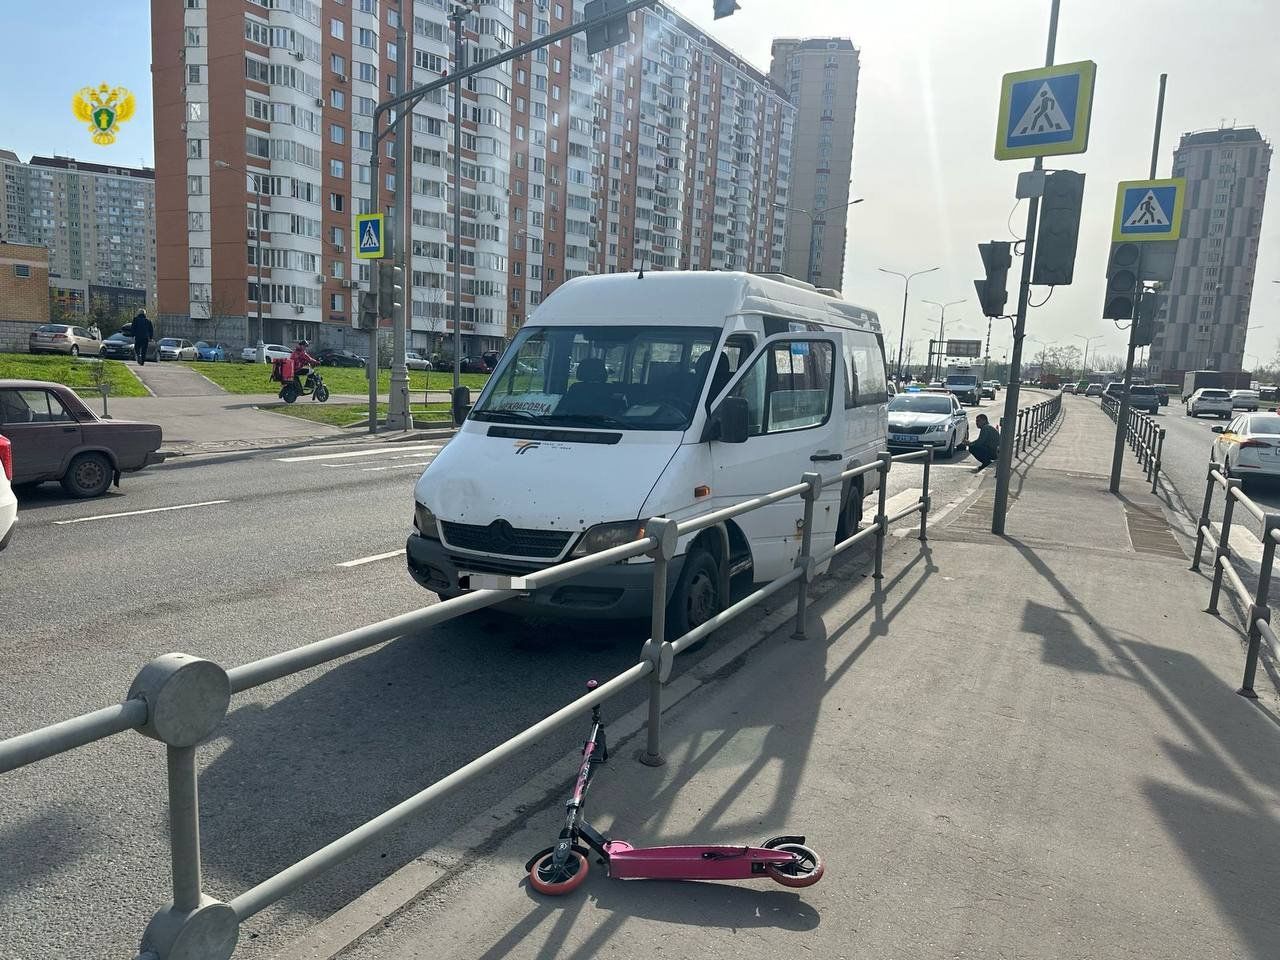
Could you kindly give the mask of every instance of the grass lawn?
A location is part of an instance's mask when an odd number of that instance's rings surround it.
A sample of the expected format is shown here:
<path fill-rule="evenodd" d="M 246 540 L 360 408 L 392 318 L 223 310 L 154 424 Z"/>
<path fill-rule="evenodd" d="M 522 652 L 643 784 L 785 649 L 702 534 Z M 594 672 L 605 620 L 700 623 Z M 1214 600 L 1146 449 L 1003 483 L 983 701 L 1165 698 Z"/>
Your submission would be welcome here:
<path fill-rule="evenodd" d="M 69 356 L 46 354 L 37 355 L 0 353 L 0 379 L 26 379 L 47 381 L 64 384 L 86 398 L 101 398 L 91 373 L 95 361 L 85 359 L 74 359 Z M 103 363 L 107 381 L 110 386 L 109 397 L 147 397 L 149 393 L 123 361 L 105 359 Z"/>
<path fill-rule="evenodd" d="M 317 403 L 304 398 L 291 405 L 280 405 L 271 407 L 271 411 L 307 420 L 341 427 L 367 421 L 368 404 L 355 404 Z M 437 420 L 445 424 L 450 423 L 450 409 L 447 403 L 411 404 L 411 415 L 418 420 Z M 378 404 L 379 417 L 386 417 L 387 404 Z"/>
<path fill-rule="evenodd" d="M 279 386 L 270 381 L 270 364 L 195 362 L 191 366 L 228 392 L 235 394 L 263 394 L 276 393 Z M 357 368 L 322 367 L 320 371 L 331 393 L 344 394 L 365 394 L 369 388 L 364 369 Z M 411 391 L 447 391 L 452 385 L 451 371 L 424 372 L 410 370 L 409 374 Z M 462 374 L 462 384 L 471 388 L 475 394 L 489 378 L 482 374 Z M 379 370 L 379 391 L 389 392 L 390 370 Z"/>

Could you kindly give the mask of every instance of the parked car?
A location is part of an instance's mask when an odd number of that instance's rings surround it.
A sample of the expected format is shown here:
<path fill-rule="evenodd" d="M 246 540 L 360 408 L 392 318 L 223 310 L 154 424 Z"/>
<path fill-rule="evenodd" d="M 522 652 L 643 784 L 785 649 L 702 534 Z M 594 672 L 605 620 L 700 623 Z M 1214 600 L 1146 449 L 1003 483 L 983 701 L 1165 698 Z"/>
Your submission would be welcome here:
<path fill-rule="evenodd" d="M 1154 388 L 1156 392 L 1160 406 L 1168 406 L 1170 394 L 1168 385 L 1160 384 L 1155 384 Z"/>
<path fill-rule="evenodd" d="M 1259 387 L 1259 396 L 1261 401 L 1268 402 L 1275 402 L 1280 399 L 1280 388 L 1275 385 L 1263 385 Z"/>
<path fill-rule="evenodd" d="M 1199 388 L 1191 394 L 1186 403 L 1186 416 L 1198 417 L 1205 414 L 1215 415 L 1223 419 L 1230 419 L 1233 412 L 1231 395 L 1226 389 L 1216 388 Z"/>
<path fill-rule="evenodd" d="M 987 380 L 982 382 L 981 389 L 981 395 L 983 398 L 996 399 L 998 388 L 996 381 L 992 380 Z"/>
<path fill-rule="evenodd" d="M 160 426 L 123 420 L 100 420 L 69 387 L 54 383 L 26 380 L 0 380 L 0 432 L 12 443 L 14 484 L 22 484 L 58 480 L 70 496 L 85 498 L 103 495 L 114 482 L 118 485 L 121 473 L 139 470 L 162 459 L 157 453 L 163 437 Z"/>
<path fill-rule="evenodd" d="M 1076 393 L 1076 384 L 1071 382 L 1063 384 L 1062 391 L 1063 393 L 1072 394 Z"/>
<path fill-rule="evenodd" d="M 74 356 L 84 355 L 91 356 L 99 356 L 102 341 L 93 335 L 86 328 L 72 325 L 49 323 L 36 328 L 29 334 L 29 352 L 33 354 L 44 353 L 59 353 Z"/>
<path fill-rule="evenodd" d="M 1124 391 L 1124 381 L 1111 381 L 1106 384 L 1105 390 L 1103 392 L 1104 395 L 1118 401 L 1122 398 Z"/>
<path fill-rule="evenodd" d="M 203 361 L 223 362 L 227 359 L 226 349 L 224 345 L 220 343 L 211 343 L 202 340 L 195 343 L 196 359 Z"/>
<path fill-rule="evenodd" d="M 291 349 L 279 344 L 265 344 L 265 362 L 270 363 L 278 359 L 287 359 L 291 353 Z M 257 356 L 257 345 L 250 345 L 243 348 L 241 355 L 242 362 L 251 363 L 256 362 Z"/>
<path fill-rule="evenodd" d="M 928 447 L 943 448 L 942 456 L 950 458 L 958 447 L 967 446 L 969 439 L 969 420 L 955 394 L 917 393 L 897 395 L 887 404 L 888 444 L 890 448 L 919 448 Z"/>
<path fill-rule="evenodd" d="M 407 368 L 412 370 L 429 371 L 433 369 L 431 362 L 416 351 L 411 350 L 407 350 L 405 362 Z"/>
<path fill-rule="evenodd" d="M 499 351 L 487 351 L 482 354 L 480 358 L 490 372 L 495 369 L 501 355 Z"/>
<path fill-rule="evenodd" d="M 462 358 L 460 366 L 460 372 L 465 373 L 474 373 L 485 374 L 490 372 L 490 368 L 481 357 L 469 356 Z"/>
<path fill-rule="evenodd" d="M 0 434 L 0 550 L 5 549 L 9 543 L 16 525 L 17 503 L 11 484 L 13 472 L 12 446 L 8 438 Z"/>
<path fill-rule="evenodd" d="M 107 359 L 135 360 L 135 342 L 130 332 L 122 330 L 111 335 L 101 342 L 100 356 Z M 148 341 L 147 360 L 154 362 L 159 361 L 159 341 L 153 338 Z"/>
<path fill-rule="evenodd" d="M 1260 397 L 1259 392 L 1249 389 L 1238 389 L 1230 391 L 1233 410 L 1242 410 L 1255 412 L 1259 409 Z"/>
<path fill-rule="evenodd" d="M 1129 389 L 1130 408 L 1152 415 L 1159 413 L 1159 396 L 1154 386 L 1145 384 L 1133 384 Z"/>
<path fill-rule="evenodd" d="M 159 359 L 164 360 L 183 360 L 194 361 L 197 357 L 197 351 L 195 345 L 188 340 L 176 338 L 162 338 L 159 342 Z"/>
<path fill-rule="evenodd" d="M 1211 459 L 1221 465 L 1227 474 L 1242 480 L 1242 485 L 1249 485 L 1250 481 L 1262 476 L 1280 476 L 1280 416 L 1273 413 L 1238 415 L 1226 426 L 1219 425 L 1211 428 L 1217 435 L 1211 449 Z"/>
<path fill-rule="evenodd" d="M 322 366 L 361 368 L 367 366 L 367 359 L 348 350 L 335 348 L 324 348 L 313 354 Z"/>
<path fill-rule="evenodd" d="M 1086 397 L 1102 397 L 1104 390 L 1103 385 L 1099 383 L 1090 383 L 1085 388 L 1084 392 Z"/>

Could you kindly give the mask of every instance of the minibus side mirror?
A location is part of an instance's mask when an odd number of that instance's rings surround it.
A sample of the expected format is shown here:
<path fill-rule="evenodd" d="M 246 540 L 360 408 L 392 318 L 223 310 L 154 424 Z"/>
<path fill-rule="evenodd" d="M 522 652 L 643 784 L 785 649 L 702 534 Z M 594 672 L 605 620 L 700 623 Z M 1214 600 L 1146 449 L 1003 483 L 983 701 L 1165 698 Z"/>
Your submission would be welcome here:
<path fill-rule="evenodd" d="M 465 386 L 458 386 L 451 391 L 451 400 L 453 420 L 456 426 L 460 426 L 470 412 L 471 408 L 470 389 Z"/>
<path fill-rule="evenodd" d="M 714 412 L 708 426 L 706 438 L 726 443 L 745 443 L 749 435 L 749 407 L 745 397 L 729 396 L 724 399 Z"/>

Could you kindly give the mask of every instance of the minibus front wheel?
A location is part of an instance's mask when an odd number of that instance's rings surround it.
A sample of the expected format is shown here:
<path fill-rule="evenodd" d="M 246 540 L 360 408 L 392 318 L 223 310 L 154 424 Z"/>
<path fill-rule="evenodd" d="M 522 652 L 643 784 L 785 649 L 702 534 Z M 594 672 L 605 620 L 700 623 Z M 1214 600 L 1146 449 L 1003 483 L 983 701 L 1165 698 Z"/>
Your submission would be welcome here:
<path fill-rule="evenodd" d="M 671 640 L 679 637 L 709 620 L 724 609 L 724 598 L 722 594 L 719 564 L 711 552 L 701 547 L 696 547 L 687 557 L 668 606 L 667 617 L 667 635 Z"/>

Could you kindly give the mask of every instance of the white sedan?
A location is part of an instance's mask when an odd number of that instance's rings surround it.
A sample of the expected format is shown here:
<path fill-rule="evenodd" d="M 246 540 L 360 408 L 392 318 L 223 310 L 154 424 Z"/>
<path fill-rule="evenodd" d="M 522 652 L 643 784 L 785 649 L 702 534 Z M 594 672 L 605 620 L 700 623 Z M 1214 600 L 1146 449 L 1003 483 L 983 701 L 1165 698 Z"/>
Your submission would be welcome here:
<path fill-rule="evenodd" d="M 287 359 L 291 354 L 291 349 L 279 344 L 265 344 L 265 362 L 269 363 L 277 359 Z M 242 350 L 241 357 L 242 362 L 251 363 L 256 362 L 257 356 L 257 345 L 249 345 Z"/>
<path fill-rule="evenodd" d="M 1237 389 L 1230 392 L 1233 410 L 1243 410 L 1256 412 L 1259 408 L 1260 398 L 1258 391 L 1247 389 Z"/>
<path fill-rule="evenodd" d="M 158 355 L 160 360 L 182 360 L 193 361 L 198 358 L 197 350 L 194 344 L 187 340 L 176 338 L 162 338 L 158 345 Z"/>
<path fill-rule="evenodd" d="M 889 400 L 887 407 L 888 431 L 888 445 L 892 448 L 919 448 L 926 447 L 943 448 L 943 456 L 952 457 L 957 447 L 968 445 L 969 439 L 969 421 L 957 398 L 952 394 L 919 392 L 899 393 Z"/>
<path fill-rule="evenodd" d="M 429 371 L 433 370 L 431 362 L 416 351 L 408 350 L 406 354 L 405 364 L 407 369 L 423 371 Z"/>
<path fill-rule="evenodd" d="M 12 453 L 10 441 L 0 434 L 0 551 L 7 547 L 16 525 L 17 503 L 11 484 L 13 474 Z"/>
<path fill-rule="evenodd" d="M 1233 412 L 1231 395 L 1227 390 L 1216 388 L 1199 388 L 1186 400 L 1186 416 L 1198 417 L 1204 415 L 1213 415 L 1225 419 L 1229 419 Z"/>
<path fill-rule="evenodd" d="M 1226 475 L 1242 479 L 1242 485 L 1259 476 L 1280 476 L 1280 416 L 1272 413 L 1255 413 L 1236 416 L 1227 426 L 1216 426 L 1211 429 L 1217 434 L 1211 449 L 1211 459 L 1222 466 Z"/>

